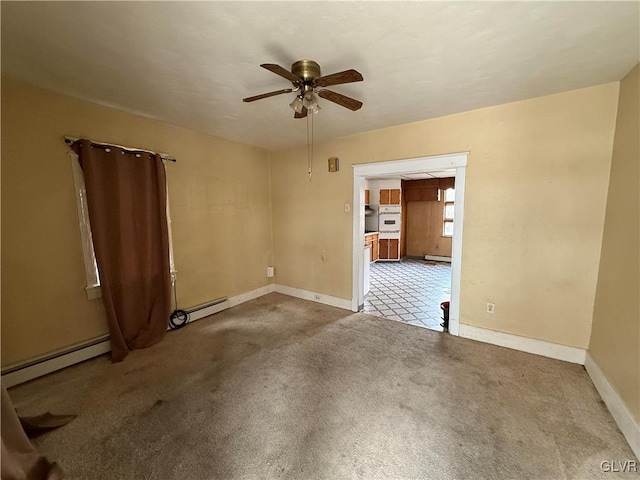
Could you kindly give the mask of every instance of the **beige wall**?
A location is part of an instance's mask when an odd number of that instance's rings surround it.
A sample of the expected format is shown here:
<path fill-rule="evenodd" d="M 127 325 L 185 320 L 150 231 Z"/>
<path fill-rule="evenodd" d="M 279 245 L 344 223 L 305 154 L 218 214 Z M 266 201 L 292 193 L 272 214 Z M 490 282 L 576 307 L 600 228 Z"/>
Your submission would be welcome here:
<path fill-rule="evenodd" d="M 165 151 L 178 157 L 179 163 L 168 167 L 176 262 L 181 308 L 219 297 L 238 294 L 268 284 L 264 268 L 273 261 L 278 283 L 344 298 L 351 297 L 351 246 L 352 214 L 344 212 L 344 204 L 352 201 L 351 164 L 469 151 L 466 197 L 460 322 L 518 335 L 585 348 L 590 336 L 619 86 L 614 83 L 361 134 L 316 145 L 313 182 L 307 180 L 305 147 L 272 153 L 270 162 L 265 151 L 2 79 L 2 364 L 7 365 L 106 334 L 106 326 L 100 300 L 87 301 L 83 289 L 85 282 L 69 160 L 61 137 L 66 134 Z M 326 158 L 340 156 L 341 172 L 327 173 Z M 497 304 L 494 316 L 484 313 L 488 300 Z"/>
<path fill-rule="evenodd" d="M 24 360 L 94 338 L 107 332 L 101 300 L 87 300 L 84 291 L 85 279 L 71 170 L 63 135 L 81 136 L 170 153 L 178 158 L 178 163 L 167 166 L 180 306 L 184 308 L 223 296 L 234 295 L 267 285 L 266 268 L 272 260 L 268 153 L 264 150 L 220 139 L 153 120 L 38 89 L 2 78 L 2 366 Z"/>
<path fill-rule="evenodd" d="M 274 255 L 277 283 L 350 299 L 351 293 L 352 213 L 344 213 L 344 204 L 352 202 L 352 164 L 365 163 L 468 151 L 461 290 L 461 323 L 582 348 L 588 346 L 600 250 L 619 86 L 618 82 L 351 136 L 315 146 L 315 170 L 311 184 L 306 177 L 306 148 L 291 149 L 271 154 Z M 340 157 L 340 173 L 327 173 L 327 157 Z M 495 302 L 495 315 L 484 313 L 488 301 Z M 315 125 L 322 129 L 320 114 Z M 358 115 L 345 110 L 345 115 Z"/>
<path fill-rule="evenodd" d="M 640 259 L 639 255 L 640 235 L 640 198 L 639 194 L 640 156 L 639 134 L 640 130 L 640 66 L 636 66 L 621 82 L 616 126 L 600 264 L 593 316 L 593 323 L 589 352 L 638 422 L 640 418 L 640 307 L 638 301 L 640 289 Z"/>

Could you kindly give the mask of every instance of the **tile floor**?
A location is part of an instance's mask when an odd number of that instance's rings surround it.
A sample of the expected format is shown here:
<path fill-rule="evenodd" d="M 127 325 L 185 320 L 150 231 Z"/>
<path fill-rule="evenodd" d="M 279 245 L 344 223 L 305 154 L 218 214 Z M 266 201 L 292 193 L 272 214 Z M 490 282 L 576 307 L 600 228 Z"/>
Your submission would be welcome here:
<path fill-rule="evenodd" d="M 435 330 L 442 331 L 441 322 L 442 312 L 440 308 L 441 302 L 450 300 L 451 268 L 450 263 L 437 263 L 416 259 L 404 259 L 399 262 L 378 262 L 370 264 L 370 292 L 364 303 L 363 313 L 406 322 L 410 324 Z"/>

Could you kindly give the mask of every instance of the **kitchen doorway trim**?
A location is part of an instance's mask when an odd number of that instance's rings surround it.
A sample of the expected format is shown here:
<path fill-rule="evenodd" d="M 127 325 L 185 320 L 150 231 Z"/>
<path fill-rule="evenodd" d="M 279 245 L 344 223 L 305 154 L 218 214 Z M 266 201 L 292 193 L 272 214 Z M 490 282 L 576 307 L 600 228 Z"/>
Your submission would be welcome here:
<path fill-rule="evenodd" d="M 364 301 L 364 287 L 363 282 L 364 266 L 363 262 L 364 246 L 364 179 L 370 177 L 411 174 L 450 169 L 455 169 L 455 179 L 454 230 L 452 244 L 452 264 L 451 299 L 449 317 L 449 332 L 453 335 L 459 335 L 460 290 L 462 249 L 462 242 L 464 218 L 464 200 L 468 151 L 454 154 L 439 155 L 399 160 L 353 165 L 353 237 L 352 260 L 352 311 L 357 312 Z"/>

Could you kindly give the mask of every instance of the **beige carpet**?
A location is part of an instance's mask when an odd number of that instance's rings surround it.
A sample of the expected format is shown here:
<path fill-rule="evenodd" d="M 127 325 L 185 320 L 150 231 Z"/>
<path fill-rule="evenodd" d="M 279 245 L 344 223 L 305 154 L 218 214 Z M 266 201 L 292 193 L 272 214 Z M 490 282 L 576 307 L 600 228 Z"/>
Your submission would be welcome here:
<path fill-rule="evenodd" d="M 540 479 L 639 478 L 635 475 L 604 473 L 600 468 L 601 461 L 634 459 L 632 453 L 581 366 L 483 344 L 384 319 L 350 312 L 276 294 L 271 294 L 170 333 L 164 341 L 148 349 L 134 352 L 121 364 L 110 364 L 107 357 L 101 357 L 9 390 L 20 414 L 30 415 L 48 411 L 79 414 L 77 420 L 36 440 L 37 447 L 65 468 L 70 479 L 218 479 L 247 478 L 341 479 L 345 478 L 478 479 Z"/>

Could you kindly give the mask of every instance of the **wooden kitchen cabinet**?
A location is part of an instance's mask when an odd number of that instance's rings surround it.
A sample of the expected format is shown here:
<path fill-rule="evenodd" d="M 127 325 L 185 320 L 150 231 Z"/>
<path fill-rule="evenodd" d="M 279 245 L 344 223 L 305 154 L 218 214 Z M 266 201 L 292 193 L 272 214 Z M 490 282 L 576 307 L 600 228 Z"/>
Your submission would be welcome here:
<path fill-rule="evenodd" d="M 387 239 L 380 239 L 379 242 L 379 259 L 382 260 L 386 260 L 389 258 L 388 255 L 388 244 L 389 240 Z"/>
<path fill-rule="evenodd" d="M 370 190 L 366 189 L 364 191 L 364 203 L 365 205 L 369 205 L 370 203 Z"/>
<path fill-rule="evenodd" d="M 380 205 L 400 205 L 400 199 L 401 189 L 380 189 Z"/>
<path fill-rule="evenodd" d="M 377 261 L 379 257 L 378 254 L 379 248 L 378 241 L 379 233 L 373 233 L 371 234 L 365 235 L 365 247 L 370 246 L 370 262 Z"/>
<path fill-rule="evenodd" d="M 400 258 L 399 253 L 399 239 L 379 239 L 379 260 L 397 260 Z"/>
<path fill-rule="evenodd" d="M 388 258 L 390 259 L 397 260 L 400 258 L 399 255 L 399 239 L 389 239 L 388 254 Z"/>

